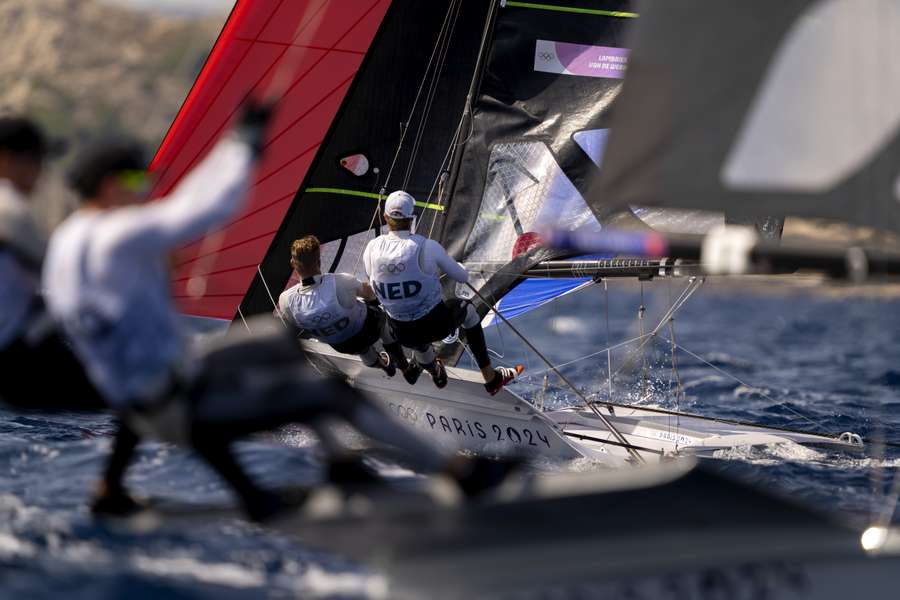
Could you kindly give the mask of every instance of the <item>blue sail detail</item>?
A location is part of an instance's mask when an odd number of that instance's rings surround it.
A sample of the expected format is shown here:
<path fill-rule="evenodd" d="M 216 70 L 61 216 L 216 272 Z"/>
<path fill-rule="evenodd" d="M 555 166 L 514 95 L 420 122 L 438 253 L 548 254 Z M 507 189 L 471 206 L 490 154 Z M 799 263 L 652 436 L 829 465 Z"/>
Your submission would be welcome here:
<path fill-rule="evenodd" d="M 532 278 L 524 281 L 502 298 L 498 305 L 501 315 L 508 319 L 527 313 L 557 298 L 572 292 L 590 283 L 590 278 L 548 279 Z M 492 312 L 487 316 L 484 326 L 491 326 L 503 322 Z"/>

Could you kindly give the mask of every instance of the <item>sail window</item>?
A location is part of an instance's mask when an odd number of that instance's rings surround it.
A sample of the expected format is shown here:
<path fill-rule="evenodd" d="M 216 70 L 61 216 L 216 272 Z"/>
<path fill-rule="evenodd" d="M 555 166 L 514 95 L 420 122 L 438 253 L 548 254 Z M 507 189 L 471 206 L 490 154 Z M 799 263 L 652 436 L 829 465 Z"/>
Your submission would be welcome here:
<path fill-rule="evenodd" d="M 354 154 L 348 156 L 342 157 L 339 161 L 340 166 L 352 174 L 358 177 L 361 177 L 368 173 L 370 164 L 368 158 L 362 154 Z"/>
<path fill-rule="evenodd" d="M 505 263 L 513 258 L 512 254 L 520 239 L 527 239 L 542 228 L 559 227 L 575 229 L 587 226 L 600 227 L 584 199 L 559 166 L 546 144 L 542 142 L 509 142 L 495 144 L 491 150 L 483 194 L 476 221 L 466 245 L 465 254 L 468 261 Z"/>

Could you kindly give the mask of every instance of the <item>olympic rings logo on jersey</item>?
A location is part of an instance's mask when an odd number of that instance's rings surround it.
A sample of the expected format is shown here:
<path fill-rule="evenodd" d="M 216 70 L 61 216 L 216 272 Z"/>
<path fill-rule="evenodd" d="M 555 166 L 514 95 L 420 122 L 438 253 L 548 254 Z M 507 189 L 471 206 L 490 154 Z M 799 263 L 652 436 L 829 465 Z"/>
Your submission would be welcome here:
<path fill-rule="evenodd" d="M 332 321 L 338 316 L 329 312 L 326 312 L 315 315 L 308 319 L 308 321 L 316 325 Z"/>
<path fill-rule="evenodd" d="M 389 263 L 387 264 L 380 264 L 378 267 L 378 271 L 381 273 L 401 273 L 405 271 L 406 267 L 405 263 Z"/>

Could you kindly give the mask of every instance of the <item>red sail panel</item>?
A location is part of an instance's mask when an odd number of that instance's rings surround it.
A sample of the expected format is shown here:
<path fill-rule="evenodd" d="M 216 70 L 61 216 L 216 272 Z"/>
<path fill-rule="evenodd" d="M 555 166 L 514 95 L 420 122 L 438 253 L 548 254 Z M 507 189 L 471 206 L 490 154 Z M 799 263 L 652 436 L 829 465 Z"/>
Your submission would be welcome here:
<path fill-rule="evenodd" d="M 239 0 L 215 45 L 208 60 L 150 166 L 157 179 L 155 195 L 164 196 L 204 156 L 228 127 L 246 97 L 265 93 L 273 79 L 283 79 L 287 69 L 291 80 L 278 108 L 248 202 L 243 211 L 223 229 L 183 248 L 173 260 L 173 292 L 182 310 L 189 315 L 228 319 L 232 318 L 327 133 L 390 5 L 390 0 Z"/>

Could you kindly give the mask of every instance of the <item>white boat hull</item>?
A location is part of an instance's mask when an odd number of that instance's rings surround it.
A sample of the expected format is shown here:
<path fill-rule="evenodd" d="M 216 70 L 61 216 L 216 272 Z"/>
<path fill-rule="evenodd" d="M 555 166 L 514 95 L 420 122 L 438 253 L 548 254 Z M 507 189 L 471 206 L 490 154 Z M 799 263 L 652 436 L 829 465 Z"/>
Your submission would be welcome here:
<path fill-rule="evenodd" d="M 309 348 L 328 365 L 343 374 L 357 388 L 365 391 L 397 417 L 443 448 L 497 456 L 513 454 L 567 460 L 583 457 L 619 466 L 630 458 L 629 450 L 622 445 L 593 411 L 585 407 L 543 412 L 507 388 L 493 397 L 485 392 L 480 374 L 471 370 L 448 368 L 448 386 L 438 390 L 426 374 L 412 387 L 400 375 L 390 378 L 379 370 L 365 367 L 357 357 L 340 354 L 323 344 L 309 343 Z M 674 454 L 710 455 L 717 450 L 739 447 L 789 443 L 830 447 L 845 450 L 859 450 L 859 445 L 830 437 L 729 422 L 651 408 L 599 405 L 595 407 L 649 463 Z"/>

